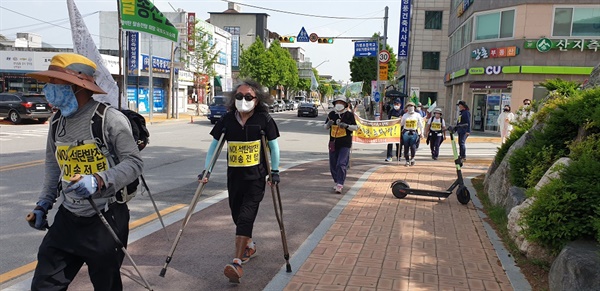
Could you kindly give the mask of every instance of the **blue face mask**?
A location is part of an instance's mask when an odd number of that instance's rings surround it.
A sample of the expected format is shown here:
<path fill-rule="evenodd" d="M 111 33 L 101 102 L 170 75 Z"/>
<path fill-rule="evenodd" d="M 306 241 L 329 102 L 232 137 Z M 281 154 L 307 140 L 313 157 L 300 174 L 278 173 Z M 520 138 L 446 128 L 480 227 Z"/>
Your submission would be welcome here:
<path fill-rule="evenodd" d="M 46 98 L 50 104 L 60 109 L 63 116 L 68 117 L 72 115 L 77 111 L 78 107 L 78 103 L 72 88 L 71 85 L 65 84 L 53 84 L 47 83 L 42 90 L 46 97 Z"/>

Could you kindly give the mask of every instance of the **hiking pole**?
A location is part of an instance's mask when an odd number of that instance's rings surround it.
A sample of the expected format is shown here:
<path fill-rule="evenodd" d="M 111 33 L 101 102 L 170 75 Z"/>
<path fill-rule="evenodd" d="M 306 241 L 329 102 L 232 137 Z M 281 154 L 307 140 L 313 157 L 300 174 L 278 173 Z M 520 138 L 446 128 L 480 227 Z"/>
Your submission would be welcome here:
<path fill-rule="evenodd" d="M 153 289 L 143 276 L 133 259 L 128 252 L 124 245 L 119 238 L 104 216 L 98 208 L 96 204 L 91 197 L 86 198 L 109 232 L 114 239 L 118 246 L 129 260 L 136 271 L 144 283 L 145 288 L 152 291 Z M 81 179 L 81 174 L 75 174 L 70 180 L 71 182 L 75 182 Z"/>
<path fill-rule="evenodd" d="M 182 222 L 182 225 L 179 230 L 167 257 L 164 265 L 162 269 L 158 275 L 165 278 L 166 271 L 174 253 L 178 243 L 181 238 L 184 229 L 189 221 L 198 201 L 201 194 L 206 184 L 207 183 L 200 182 L 200 185 L 198 186 L 190 204 L 187 212 Z M 219 139 L 217 146 L 217 150 L 212 157 L 208 168 L 203 174 L 201 180 L 209 177 L 212 170 L 219 156 L 223 146 L 225 134 L 223 130 Z"/>
<path fill-rule="evenodd" d="M 143 175 L 140 175 L 140 178 L 144 187 L 148 193 L 148 195 L 152 203 L 156 213 L 165 233 L 165 235 L 168 241 L 170 241 L 166 228 L 159 210 L 158 209 L 154 199 L 153 198 L 150 190 L 148 185 L 147 184 Z"/>
<path fill-rule="evenodd" d="M 270 187 L 272 196 L 274 209 L 278 224 L 279 225 L 285 260 L 286 260 L 286 272 L 292 272 L 291 266 L 289 262 L 289 254 L 287 242 L 283 220 L 283 216 L 281 198 L 279 187 L 277 182 L 276 184 L 271 183 Z M 265 135 L 264 131 L 261 131 L 262 138 L 263 151 L 265 156 L 265 160 L 266 166 L 268 173 L 269 181 L 272 181 L 272 177 L 270 164 L 269 159 L 269 150 L 266 143 Z"/>

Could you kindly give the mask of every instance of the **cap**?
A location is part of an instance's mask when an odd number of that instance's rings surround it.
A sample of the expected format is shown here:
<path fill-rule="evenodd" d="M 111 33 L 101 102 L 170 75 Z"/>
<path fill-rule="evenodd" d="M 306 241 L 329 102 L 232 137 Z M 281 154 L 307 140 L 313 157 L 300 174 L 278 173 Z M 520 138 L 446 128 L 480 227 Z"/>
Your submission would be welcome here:
<path fill-rule="evenodd" d="M 337 95 L 339 96 L 336 96 L 332 103 L 335 103 L 337 101 L 342 101 L 347 104 L 348 104 L 347 98 L 346 97 L 342 95 Z"/>
<path fill-rule="evenodd" d="M 422 106 L 422 103 L 420 102 L 419 101 L 418 106 Z"/>
<path fill-rule="evenodd" d="M 434 109 L 433 113 L 436 114 L 434 113 L 439 113 L 443 115 L 442 109 L 440 108 L 436 108 L 437 109 Z"/>
<path fill-rule="evenodd" d="M 48 70 L 30 73 L 26 74 L 26 76 L 34 78 L 43 82 L 49 82 L 51 77 L 52 78 L 60 79 L 87 89 L 95 93 L 106 94 L 106 92 L 97 85 L 94 80 L 94 74 L 97 67 L 95 63 L 89 59 L 81 55 L 72 53 L 66 53 L 64 54 L 56 54 L 51 60 Z"/>
<path fill-rule="evenodd" d="M 394 99 L 393 103 L 397 103 L 401 104 L 402 102 L 399 98 L 395 98 L 397 99 Z"/>
<path fill-rule="evenodd" d="M 409 102 L 404 106 L 406 107 L 411 106 L 415 106 L 415 103 L 411 102 Z"/>
<path fill-rule="evenodd" d="M 467 106 L 465 101 L 463 100 L 459 100 L 456 105 L 458 105 Z"/>

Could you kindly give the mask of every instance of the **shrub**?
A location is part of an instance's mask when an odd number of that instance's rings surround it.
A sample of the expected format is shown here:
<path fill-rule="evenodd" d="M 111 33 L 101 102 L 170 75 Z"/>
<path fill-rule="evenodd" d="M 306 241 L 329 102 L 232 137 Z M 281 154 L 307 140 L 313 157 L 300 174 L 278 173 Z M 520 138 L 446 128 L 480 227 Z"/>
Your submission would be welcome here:
<path fill-rule="evenodd" d="M 521 121 L 513 125 L 513 130 L 510 135 L 506 140 L 505 143 L 500 146 L 495 157 L 495 164 L 498 165 L 501 163 L 511 146 L 524 134 L 531 128 L 532 124 L 532 120 L 524 120 L 526 121 Z"/>
<path fill-rule="evenodd" d="M 572 81 L 563 80 L 559 78 L 549 79 L 545 82 L 541 82 L 540 85 L 544 87 L 549 91 L 555 91 L 559 94 L 563 96 L 569 97 L 575 95 L 578 90 L 580 86 L 580 83 Z"/>
<path fill-rule="evenodd" d="M 557 254 L 567 242 L 582 238 L 589 238 L 598 237 L 598 224 L 600 219 L 598 213 L 598 205 L 600 205 L 600 171 L 600 162 L 589 158 L 584 158 L 573 162 L 565 168 L 558 179 L 553 180 L 534 194 L 537 198 L 530 208 L 525 211 L 523 221 L 527 226 L 524 231 L 525 236 L 529 239 L 549 248 L 553 253 Z"/>
<path fill-rule="evenodd" d="M 578 160 L 584 158 L 590 158 L 595 160 L 600 161 L 600 134 L 592 134 L 583 140 L 578 142 L 572 142 L 569 146 L 571 159 Z"/>

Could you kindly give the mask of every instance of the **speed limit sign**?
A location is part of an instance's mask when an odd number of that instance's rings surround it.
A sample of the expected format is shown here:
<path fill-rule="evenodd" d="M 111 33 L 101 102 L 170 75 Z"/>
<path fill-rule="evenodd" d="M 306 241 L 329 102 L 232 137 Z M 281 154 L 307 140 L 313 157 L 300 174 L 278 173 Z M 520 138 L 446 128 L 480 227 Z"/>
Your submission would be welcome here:
<path fill-rule="evenodd" d="M 390 59 L 390 55 L 388 51 L 386 50 L 381 50 L 379 53 L 378 58 L 380 63 L 388 63 Z"/>

